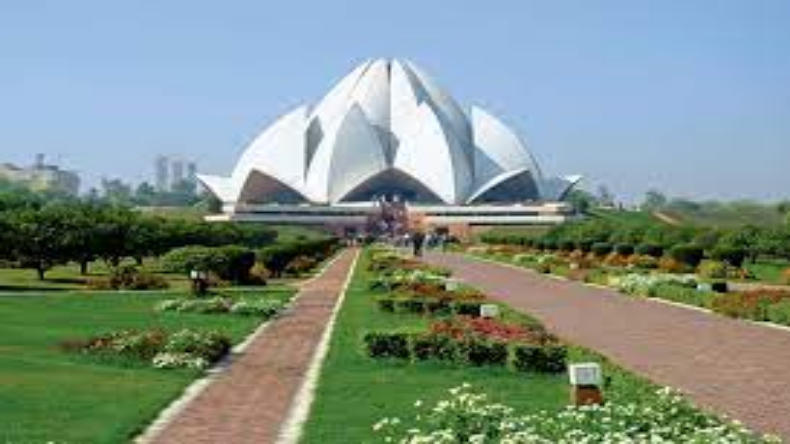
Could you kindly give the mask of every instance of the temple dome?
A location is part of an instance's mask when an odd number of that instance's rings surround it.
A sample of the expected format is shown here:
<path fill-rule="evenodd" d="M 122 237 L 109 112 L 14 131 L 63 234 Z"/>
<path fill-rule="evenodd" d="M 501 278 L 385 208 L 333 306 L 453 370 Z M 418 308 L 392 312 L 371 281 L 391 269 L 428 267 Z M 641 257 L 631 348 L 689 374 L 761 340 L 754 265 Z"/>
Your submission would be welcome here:
<path fill-rule="evenodd" d="M 561 200 L 578 181 L 579 176 L 546 179 L 521 138 L 504 123 L 486 111 L 474 106 L 469 114 L 443 89 L 423 71 L 408 61 L 379 59 L 364 62 L 345 77 L 314 107 L 300 107 L 286 114 L 263 131 L 244 152 L 230 177 L 198 175 L 201 182 L 224 203 L 287 203 L 338 204 L 385 195 L 397 195 L 414 203 L 457 205 L 472 205 L 476 203 L 508 203 Z"/>

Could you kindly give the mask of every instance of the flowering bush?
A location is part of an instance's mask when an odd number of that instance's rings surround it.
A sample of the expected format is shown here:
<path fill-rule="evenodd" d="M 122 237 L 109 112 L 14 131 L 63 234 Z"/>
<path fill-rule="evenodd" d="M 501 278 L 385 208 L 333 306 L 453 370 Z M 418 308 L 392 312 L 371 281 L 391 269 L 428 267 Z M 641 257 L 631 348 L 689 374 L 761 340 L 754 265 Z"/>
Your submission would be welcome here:
<path fill-rule="evenodd" d="M 758 443 L 781 442 L 777 439 L 756 435 L 737 423 L 727 423 L 700 412 L 676 393 L 666 389 L 658 390 L 651 402 L 568 407 L 558 412 L 542 412 L 524 415 L 505 405 L 492 402 L 486 394 L 477 392 L 467 384 L 449 390 L 449 397 L 439 401 L 431 407 L 425 407 L 420 400 L 415 403 L 417 413 L 410 419 L 386 418 L 373 425 L 373 430 L 382 435 L 383 441 L 408 444 L 427 443 L 507 443 L 511 444 L 594 443 Z"/>
<path fill-rule="evenodd" d="M 748 319 L 758 321 L 766 321 L 773 320 L 769 316 L 769 311 L 774 305 L 790 303 L 790 291 L 772 290 L 754 290 L 740 293 L 729 293 L 720 295 L 713 300 L 711 308 L 717 312 L 731 317 Z M 782 308 L 772 310 L 774 318 L 781 322 L 782 318 Z"/>
<path fill-rule="evenodd" d="M 192 355 L 184 353 L 158 353 L 153 359 L 152 363 L 155 368 L 167 369 L 178 368 L 205 369 L 210 365 L 209 361 L 201 357 L 196 357 Z"/>
<path fill-rule="evenodd" d="M 205 359 L 210 362 L 214 362 L 224 355 L 231 348 L 231 341 L 227 337 L 215 332 L 203 332 L 186 329 L 182 329 L 169 337 L 162 350 L 164 353 L 179 354 L 184 354 Z"/>
<path fill-rule="evenodd" d="M 230 308 L 230 313 L 241 315 L 258 316 L 265 318 L 270 318 L 282 311 L 285 307 L 286 303 L 279 300 L 259 298 L 261 299 L 243 299 L 233 303 Z"/>
<path fill-rule="evenodd" d="M 655 289 L 660 285 L 669 283 L 684 286 L 692 287 L 696 285 L 694 278 L 690 276 L 684 276 L 665 274 L 650 274 L 632 273 L 618 278 L 613 282 L 618 290 L 631 295 L 646 296 L 652 297 L 656 296 Z"/>
<path fill-rule="evenodd" d="M 427 285 L 444 286 L 450 273 L 442 269 L 434 268 L 421 268 L 419 269 L 398 269 L 388 273 L 380 273 L 371 283 L 371 288 L 382 288 L 390 290 L 417 285 Z"/>
<path fill-rule="evenodd" d="M 686 273 L 692 270 L 689 266 L 684 264 L 673 258 L 669 257 L 662 257 L 658 263 L 658 269 L 666 273 Z"/>
<path fill-rule="evenodd" d="M 429 334 L 448 337 L 460 341 L 470 338 L 474 338 L 505 342 L 516 342 L 542 345 L 557 340 L 541 327 L 507 323 L 497 319 L 459 316 L 450 319 L 437 321 L 431 324 Z"/>
<path fill-rule="evenodd" d="M 227 353 L 231 345 L 230 338 L 214 332 L 202 332 L 184 329 L 170 335 L 160 330 L 145 331 L 141 332 L 129 330 L 109 333 L 84 340 L 66 341 L 60 345 L 68 351 L 122 357 L 147 362 L 158 368 L 173 368 L 177 367 L 198 368 L 204 368 Z"/>
<path fill-rule="evenodd" d="M 256 316 L 260 316 L 266 318 L 272 317 L 278 313 L 285 307 L 286 303 L 275 299 L 259 298 L 249 298 L 238 300 L 232 298 L 219 296 L 221 297 L 217 297 L 204 299 L 194 298 L 184 298 L 164 300 L 155 306 L 155 310 L 160 312 L 167 311 L 186 312 L 206 314 L 229 313 L 241 315 Z"/>

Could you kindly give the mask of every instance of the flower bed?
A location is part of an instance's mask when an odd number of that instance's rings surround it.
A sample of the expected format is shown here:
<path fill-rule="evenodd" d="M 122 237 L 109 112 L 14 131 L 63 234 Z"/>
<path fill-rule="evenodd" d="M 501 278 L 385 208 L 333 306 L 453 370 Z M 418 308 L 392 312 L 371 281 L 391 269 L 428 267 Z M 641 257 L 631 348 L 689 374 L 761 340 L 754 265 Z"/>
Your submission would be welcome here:
<path fill-rule="evenodd" d="M 520 414 L 508 406 L 492 402 L 486 394 L 476 392 L 469 384 L 450 389 L 448 398 L 439 401 L 432 407 L 423 406 L 421 400 L 415 403 L 416 413 L 412 419 L 386 418 L 373 425 L 373 430 L 380 434 L 384 442 L 421 443 L 528 443 L 540 444 L 563 443 L 736 443 L 749 444 L 781 442 L 776 438 L 760 436 L 747 430 L 737 423 L 724 422 L 697 410 L 676 393 L 666 389 L 659 390 L 652 402 L 619 404 L 611 403 L 599 406 L 567 407 L 559 412 L 540 412 L 532 414 Z"/>
<path fill-rule="evenodd" d="M 115 357 L 148 363 L 156 368 L 177 368 L 181 367 L 197 369 L 204 369 L 221 358 L 230 350 L 231 342 L 229 338 L 218 333 L 210 332 L 206 333 L 188 329 L 184 329 L 172 334 L 160 330 L 142 331 L 125 330 L 101 335 L 84 340 L 74 340 L 62 342 L 61 347 L 67 351 L 76 352 L 108 357 Z"/>
<path fill-rule="evenodd" d="M 513 370 L 533 372 L 556 373 L 565 371 L 567 349 L 540 326 L 529 326 L 505 323 L 496 319 L 476 318 L 457 316 L 452 318 L 433 322 L 428 331 L 420 332 L 409 331 L 369 332 L 363 336 L 363 348 L 368 357 L 379 359 L 390 358 L 418 361 L 434 360 L 472 366 L 492 365 L 497 366 L 510 366 Z"/>
<path fill-rule="evenodd" d="M 748 319 L 756 321 L 768 321 L 790 326 L 790 291 L 770 290 L 756 290 L 745 292 L 723 294 L 713 300 L 711 307 L 715 312 L 731 317 Z"/>
<path fill-rule="evenodd" d="M 155 310 L 162 312 L 169 311 L 208 314 L 213 314 L 228 313 L 249 316 L 258 316 L 266 318 L 272 317 L 284 309 L 287 304 L 279 300 L 262 298 L 253 298 L 235 299 L 221 296 L 210 298 L 181 298 L 165 300 L 155 306 Z"/>

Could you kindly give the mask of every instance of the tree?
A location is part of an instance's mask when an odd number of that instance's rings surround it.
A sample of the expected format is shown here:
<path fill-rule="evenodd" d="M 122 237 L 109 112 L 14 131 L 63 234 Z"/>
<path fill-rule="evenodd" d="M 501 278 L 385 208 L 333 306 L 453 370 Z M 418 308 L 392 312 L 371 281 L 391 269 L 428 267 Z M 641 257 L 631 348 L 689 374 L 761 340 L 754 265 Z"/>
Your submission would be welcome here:
<path fill-rule="evenodd" d="M 103 179 L 101 183 L 104 199 L 115 204 L 128 204 L 132 202 L 132 191 L 131 186 L 118 179 Z"/>
<path fill-rule="evenodd" d="M 615 202 L 615 198 L 611 191 L 604 185 L 600 185 L 598 188 L 598 194 L 597 198 L 601 205 L 610 206 L 614 206 Z"/>
<path fill-rule="evenodd" d="M 665 195 L 658 191 L 654 190 L 649 190 L 645 195 L 644 200 L 642 204 L 642 209 L 646 211 L 654 211 L 662 208 L 668 203 L 668 199 Z"/>
<path fill-rule="evenodd" d="M 595 196 L 588 192 L 580 189 L 574 189 L 569 192 L 565 200 L 567 202 L 573 207 L 575 213 L 580 214 L 584 214 L 588 212 L 590 208 L 597 206 L 598 202 Z"/>
<path fill-rule="evenodd" d="M 147 182 L 141 182 L 135 190 L 134 197 L 135 202 L 139 205 L 148 206 L 153 205 L 158 195 L 157 191 L 154 186 Z"/>
<path fill-rule="evenodd" d="M 764 249 L 760 246 L 761 242 L 765 240 L 763 230 L 755 226 L 747 225 L 732 230 L 723 236 L 719 242 L 718 246 L 726 248 L 738 249 L 743 250 L 751 263 L 755 262 Z"/>
<path fill-rule="evenodd" d="M 44 280 L 46 271 L 58 264 L 66 262 L 69 258 L 70 246 L 68 239 L 62 234 L 67 231 L 68 221 L 68 215 L 64 208 L 57 206 L 48 206 L 38 210 L 25 209 L 12 215 L 11 222 L 14 228 L 13 233 L 13 255 L 22 267 L 35 269 L 40 280 Z"/>

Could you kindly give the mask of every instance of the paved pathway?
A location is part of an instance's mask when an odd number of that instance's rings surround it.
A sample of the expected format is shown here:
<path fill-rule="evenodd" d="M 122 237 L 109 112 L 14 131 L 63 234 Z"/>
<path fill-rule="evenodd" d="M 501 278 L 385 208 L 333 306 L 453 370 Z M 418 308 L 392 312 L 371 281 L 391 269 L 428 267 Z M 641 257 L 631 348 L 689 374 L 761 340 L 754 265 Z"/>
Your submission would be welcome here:
<path fill-rule="evenodd" d="M 213 444 L 272 443 L 276 441 L 281 425 L 285 422 L 295 395 L 300 387 L 317 345 L 328 322 L 354 258 L 354 251 L 348 250 L 342 254 L 323 274 L 304 285 L 300 291 L 291 310 L 273 322 L 264 331 L 226 371 L 191 402 L 153 439 L 153 443 L 195 444 L 208 443 Z"/>
<path fill-rule="evenodd" d="M 655 382 L 682 390 L 698 404 L 740 420 L 753 429 L 777 434 L 790 442 L 790 332 L 729 319 L 706 313 L 637 298 L 630 298 L 610 290 L 593 288 L 577 283 L 554 280 L 532 272 L 475 260 L 458 255 L 430 254 L 427 259 L 431 262 L 452 268 L 456 276 L 487 291 L 494 298 L 531 314 L 543 321 L 549 329 L 571 342 L 599 351 L 625 367 L 647 376 Z"/>

